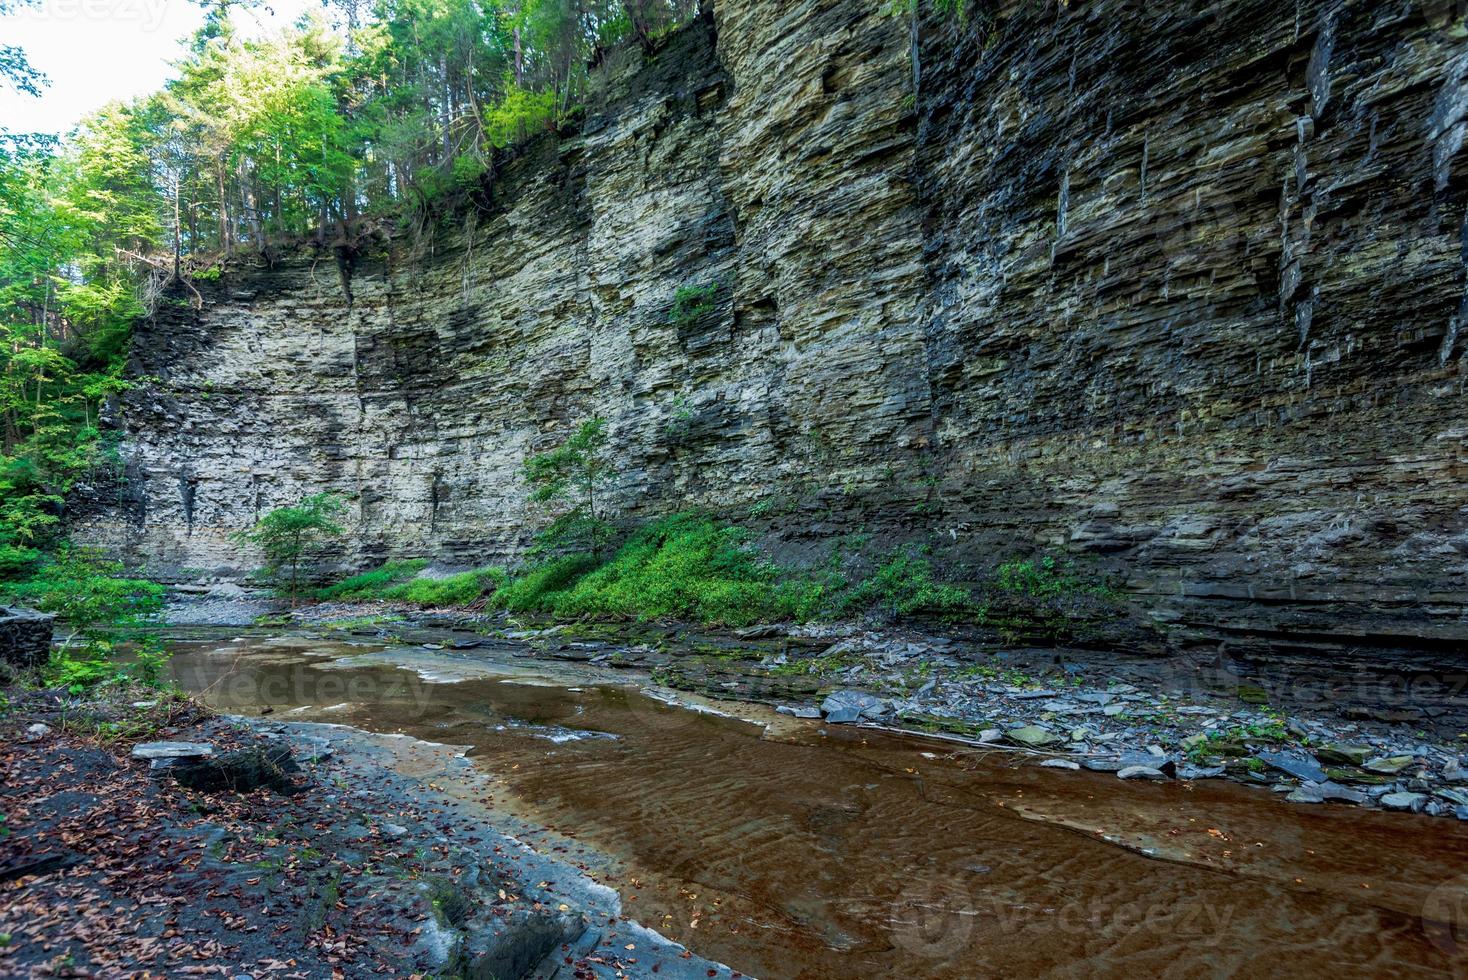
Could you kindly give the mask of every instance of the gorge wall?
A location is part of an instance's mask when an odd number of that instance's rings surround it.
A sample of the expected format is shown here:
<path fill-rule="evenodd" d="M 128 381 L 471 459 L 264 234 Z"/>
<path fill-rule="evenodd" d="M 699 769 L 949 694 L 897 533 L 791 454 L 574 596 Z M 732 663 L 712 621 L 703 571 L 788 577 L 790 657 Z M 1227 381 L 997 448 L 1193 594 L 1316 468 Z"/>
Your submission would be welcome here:
<path fill-rule="evenodd" d="M 578 133 L 544 138 L 497 170 L 485 206 L 420 247 L 404 242 L 356 258 L 346 291 L 331 254 L 290 253 L 268 267 L 238 261 L 202 290 L 202 308 L 171 303 L 136 334 L 134 372 L 155 381 L 128 394 L 116 414 L 128 479 L 94 505 L 80 533 L 168 576 L 234 568 L 240 559 L 226 537 L 268 509 L 325 488 L 353 493 L 353 566 L 410 554 L 473 565 L 514 556 L 535 524 L 520 475 L 524 459 L 595 413 L 608 418 L 618 461 L 617 509 L 631 519 L 701 504 L 765 527 L 794 552 L 853 530 L 928 543 L 961 578 L 1036 551 L 1091 557 L 1176 636 L 1290 650 L 1447 651 L 1468 638 L 1468 420 L 1461 327 L 1468 318 L 1468 45 L 1464 5 L 1446 0 L 1007 1 L 978 7 L 968 21 L 883 16 L 876 0 L 720 0 L 648 63 L 630 52 L 605 70 Z M 716 310 L 688 324 L 669 319 L 676 289 L 717 283 Z"/>

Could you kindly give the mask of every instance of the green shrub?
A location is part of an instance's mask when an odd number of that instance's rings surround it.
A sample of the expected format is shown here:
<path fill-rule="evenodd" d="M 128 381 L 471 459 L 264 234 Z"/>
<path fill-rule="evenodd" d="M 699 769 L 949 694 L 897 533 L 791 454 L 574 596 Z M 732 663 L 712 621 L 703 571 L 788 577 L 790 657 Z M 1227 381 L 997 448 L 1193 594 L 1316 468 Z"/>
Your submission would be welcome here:
<path fill-rule="evenodd" d="M 607 452 L 608 437 L 606 419 L 595 417 L 586 421 L 558 448 L 531 456 L 525 463 L 524 476 L 531 489 L 530 500 L 540 504 L 571 504 L 570 508 L 537 534 L 536 551 L 541 552 L 589 551 L 599 560 L 603 546 L 612 538 L 613 526 L 603 517 L 604 503 L 599 510 L 599 498 L 611 474 L 611 464 Z"/>
<path fill-rule="evenodd" d="M 596 567 L 597 563 L 590 555 L 570 555 L 556 558 L 527 567 L 500 587 L 490 599 L 491 606 L 515 612 L 549 611 L 553 597 L 583 575 Z"/>
<path fill-rule="evenodd" d="M 520 142 L 537 133 L 554 130 L 559 118 L 556 91 L 532 92 L 513 85 L 505 93 L 503 100 L 486 113 L 484 132 L 486 140 L 492 146 L 503 149 Z"/>
<path fill-rule="evenodd" d="M 441 578 L 415 578 L 387 589 L 383 594 L 383 598 L 390 601 L 399 601 L 429 607 L 465 606 L 476 602 L 486 594 L 497 590 L 506 580 L 505 570 L 495 567 L 485 567 Z"/>
<path fill-rule="evenodd" d="M 553 598 L 552 611 L 561 616 L 601 616 L 690 619 L 712 624 L 741 625 L 759 620 L 793 617 L 795 606 L 792 583 L 781 583 L 779 569 L 755 555 L 742 531 L 696 515 L 678 515 L 654 523 L 633 536 L 605 565 L 579 579 L 571 588 Z"/>
<path fill-rule="evenodd" d="M 62 546 L 54 558 L 29 579 L 4 586 L 2 595 L 57 615 L 63 629 L 68 632 L 43 672 L 43 681 L 78 691 L 100 683 L 131 680 L 157 686 L 167 659 L 160 640 L 151 630 L 161 610 L 165 587 L 149 581 L 124 577 L 121 563 L 105 559 L 95 550 Z M 119 662 L 114 655 L 123 643 L 130 647 L 131 661 Z"/>
<path fill-rule="evenodd" d="M 868 578 L 837 599 L 838 612 L 853 613 L 876 608 L 895 619 L 918 615 L 935 616 L 955 616 L 973 610 L 972 596 L 963 588 L 935 581 L 930 562 L 924 558 L 900 551 L 895 553 Z"/>
<path fill-rule="evenodd" d="M 716 299 L 720 286 L 716 281 L 702 285 L 684 286 L 677 289 L 669 315 L 669 323 L 680 326 L 687 326 L 716 309 Z"/>
<path fill-rule="evenodd" d="M 1012 595 L 1038 599 L 1063 598 L 1084 595 L 1105 595 L 1109 591 L 1104 582 L 1090 580 L 1079 574 L 1069 562 L 1060 562 L 1048 555 L 1037 560 L 1021 560 L 1006 562 L 995 571 L 994 585 L 1000 591 Z"/>
<path fill-rule="evenodd" d="M 804 581 L 785 581 L 776 567 L 763 560 L 748 546 L 744 532 L 698 515 L 684 514 L 662 519 L 636 533 L 606 563 L 598 566 L 587 556 L 570 556 L 531 568 L 497 593 L 492 602 L 510 610 L 549 612 L 561 617 L 670 618 L 694 620 L 709 624 L 742 625 L 761 620 L 795 617 L 808 590 Z"/>
<path fill-rule="evenodd" d="M 347 508 L 340 496 L 332 491 L 306 496 L 297 505 L 278 508 L 268 512 L 253 528 L 232 534 L 230 539 L 241 545 L 253 545 L 259 548 L 267 561 L 263 571 L 287 593 L 294 605 L 301 592 L 301 569 L 311 555 L 321 549 L 325 539 L 342 537 L 346 530 L 335 521 Z"/>
<path fill-rule="evenodd" d="M 869 578 L 851 587 L 836 569 L 803 574 L 782 568 L 758 555 L 745 531 L 697 514 L 679 514 L 658 521 L 637 532 L 603 564 L 586 554 L 565 556 L 525 568 L 494 593 L 490 605 L 512 611 L 548 613 L 563 618 L 589 617 L 687 620 L 730 627 L 777 620 L 807 621 L 860 614 L 877 608 L 894 619 L 919 615 L 957 616 L 976 610 L 967 590 L 935 580 L 928 560 L 898 552 Z"/>
<path fill-rule="evenodd" d="M 371 600 L 383 598 L 386 591 L 393 586 L 413 578 L 429 564 L 426 559 L 410 559 L 388 562 L 376 569 L 347 578 L 336 584 L 319 590 L 317 594 L 320 598 L 330 600 Z"/>

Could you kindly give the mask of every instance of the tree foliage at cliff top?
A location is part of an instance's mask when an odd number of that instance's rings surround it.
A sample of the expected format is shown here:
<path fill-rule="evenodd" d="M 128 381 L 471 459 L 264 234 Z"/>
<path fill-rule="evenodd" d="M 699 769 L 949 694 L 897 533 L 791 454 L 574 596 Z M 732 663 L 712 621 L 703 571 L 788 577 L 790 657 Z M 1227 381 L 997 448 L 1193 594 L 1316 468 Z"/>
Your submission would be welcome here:
<path fill-rule="evenodd" d="M 236 26 L 236 12 L 261 0 L 226 0 L 211 5 L 204 27 L 186 43 L 173 80 L 153 96 L 105 110 L 127 131 L 158 200 L 157 217 L 166 232 L 158 245 L 187 254 L 244 248 L 257 251 L 284 236 L 315 232 L 335 238 L 365 217 L 419 223 L 437 204 L 478 188 L 491 169 L 494 151 L 554 129 L 576 113 L 593 69 L 616 44 L 638 41 L 652 51 L 659 36 L 695 14 L 698 0 L 381 0 L 368 6 L 353 0 L 329 0 L 277 37 L 249 39 Z"/>

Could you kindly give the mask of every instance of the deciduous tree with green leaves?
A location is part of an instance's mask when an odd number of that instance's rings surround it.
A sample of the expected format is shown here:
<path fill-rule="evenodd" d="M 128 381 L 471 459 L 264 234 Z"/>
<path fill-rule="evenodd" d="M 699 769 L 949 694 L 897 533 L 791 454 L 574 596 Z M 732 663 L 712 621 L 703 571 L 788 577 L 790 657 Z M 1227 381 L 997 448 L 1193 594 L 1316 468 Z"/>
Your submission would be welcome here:
<path fill-rule="evenodd" d="M 525 478 L 532 488 L 530 497 L 533 502 L 550 505 L 570 503 L 570 509 L 561 514 L 539 536 L 541 547 L 547 550 L 586 550 L 597 558 L 612 535 L 612 527 L 604 518 L 599 497 L 611 472 L 611 465 L 607 451 L 608 437 L 606 419 L 595 417 L 582 423 L 573 435 L 556 449 L 531 456 L 525 464 Z"/>
<path fill-rule="evenodd" d="M 300 594 L 300 574 L 303 563 L 310 559 L 326 540 L 342 536 L 346 530 L 336 521 L 347 508 L 341 496 L 333 491 L 304 497 L 299 504 L 275 509 L 264 516 L 253 528 L 235 533 L 232 537 L 240 545 L 252 545 L 260 549 L 265 560 L 264 572 L 282 585 L 295 606 Z"/>

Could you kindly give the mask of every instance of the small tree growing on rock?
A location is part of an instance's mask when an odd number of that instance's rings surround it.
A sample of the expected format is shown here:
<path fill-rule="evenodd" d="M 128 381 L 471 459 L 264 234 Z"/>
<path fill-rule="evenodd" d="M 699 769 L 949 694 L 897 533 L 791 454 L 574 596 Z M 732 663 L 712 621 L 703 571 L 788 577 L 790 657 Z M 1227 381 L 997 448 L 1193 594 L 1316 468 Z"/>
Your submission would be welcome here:
<path fill-rule="evenodd" d="M 327 538 L 341 537 L 345 530 L 335 521 L 345 509 L 344 501 L 334 491 L 307 496 L 297 505 L 275 509 L 263 517 L 252 529 L 235 533 L 231 538 L 241 545 L 254 545 L 260 548 L 265 558 L 265 572 L 278 581 L 283 581 L 294 608 L 299 595 L 300 570 L 304 560 Z"/>
<path fill-rule="evenodd" d="M 568 500 L 574 502 L 570 510 L 559 517 L 538 536 L 541 547 L 553 550 L 572 548 L 588 551 L 598 559 L 604 545 L 610 540 L 612 529 L 599 510 L 598 495 L 611 471 L 606 452 L 608 438 L 605 418 L 596 417 L 582 423 L 575 433 L 559 448 L 531 456 L 525 464 L 525 479 L 532 486 L 531 501 L 546 504 Z"/>

